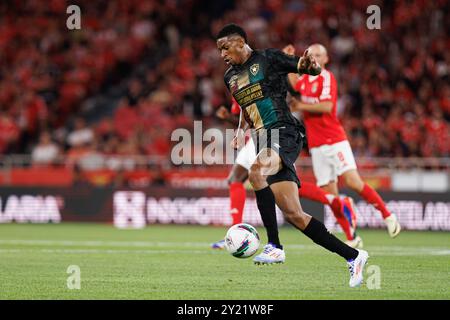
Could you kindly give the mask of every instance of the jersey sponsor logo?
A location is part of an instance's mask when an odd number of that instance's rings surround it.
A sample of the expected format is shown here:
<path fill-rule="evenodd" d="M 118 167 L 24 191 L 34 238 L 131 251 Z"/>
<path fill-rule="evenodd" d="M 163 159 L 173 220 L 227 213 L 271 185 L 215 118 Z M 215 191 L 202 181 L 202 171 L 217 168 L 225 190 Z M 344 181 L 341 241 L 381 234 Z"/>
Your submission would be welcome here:
<path fill-rule="evenodd" d="M 256 76 L 257 72 L 258 74 L 259 68 L 259 64 L 254 64 L 250 67 L 250 71 L 253 76 Z"/>
<path fill-rule="evenodd" d="M 314 93 L 316 93 L 318 89 L 318 83 L 313 83 L 311 88 L 311 92 Z"/>
<path fill-rule="evenodd" d="M 252 85 L 242 89 L 233 95 L 238 104 L 242 107 L 246 107 L 251 104 L 258 100 L 265 98 L 264 97 L 260 83 L 256 83 Z"/>

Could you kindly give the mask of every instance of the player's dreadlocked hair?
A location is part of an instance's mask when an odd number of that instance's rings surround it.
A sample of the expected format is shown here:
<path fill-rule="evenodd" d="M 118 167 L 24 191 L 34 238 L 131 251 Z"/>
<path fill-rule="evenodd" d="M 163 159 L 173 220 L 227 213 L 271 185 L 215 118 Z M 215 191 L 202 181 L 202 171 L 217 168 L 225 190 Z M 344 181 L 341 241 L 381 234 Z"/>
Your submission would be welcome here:
<path fill-rule="evenodd" d="M 233 23 L 226 25 L 221 29 L 217 35 L 216 40 L 221 38 L 226 37 L 230 35 L 236 34 L 242 37 L 245 41 L 247 44 L 247 35 L 243 28 Z"/>

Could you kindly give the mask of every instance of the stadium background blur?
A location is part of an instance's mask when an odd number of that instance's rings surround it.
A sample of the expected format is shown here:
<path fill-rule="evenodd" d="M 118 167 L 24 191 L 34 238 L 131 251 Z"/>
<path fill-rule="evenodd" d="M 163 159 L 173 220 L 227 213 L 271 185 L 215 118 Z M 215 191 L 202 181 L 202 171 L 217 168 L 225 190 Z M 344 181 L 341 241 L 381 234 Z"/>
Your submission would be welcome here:
<path fill-rule="evenodd" d="M 193 130 L 193 120 L 202 120 L 203 129 L 230 127 L 214 115 L 218 106 L 231 104 L 223 82 L 223 74 L 226 67 L 217 51 L 214 36 L 223 25 L 232 21 L 246 28 L 252 48 L 281 47 L 292 42 L 300 53 L 311 43 L 320 42 L 328 48 L 330 56 L 329 69 L 336 74 L 338 81 L 338 113 L 348 135 L 363 176 L 374 186 L 382 190 L 392 190 L 397 184 L 409 185 L 408 179 L 395 183 L 392 177 L 399 169 L 408 173 L 425 170 L 439 174 L 438 180 L 426 180 L 441 191 L 448 192 L 450 148 L 450 12 L 447 1 L 285 1 L 278 0 L 218 1 L 181 0 L 177 1 L 39 1 L 2 1 L 0 8 L 0 186 L 66 187 L 86 185 L 121 188 L 177 187 L 226 189 L 226 176 L 230 167 L 223 165 L 214 166 L 172 165 L 170 155 L 174 144 L 169 137 L 177 127 Z M 81 30 L 68 30 L 66 7 L 75 3 L 81 7 Z M 375 3 L 381 7 L 381 30 L 368 30 L 366 7 Z M 314 181 L 306 150 L 298 162 L 302 178 Z M 193 145 L 193 157 L 199 156 L 205 144 Z"/>
<path fill-rule="evenodd" d="M 449 299 L 450 163 L 450 13 L 448 0 L 409 0 L 401 1 L 361 0 L 342 1 L 220 0 L 117 0 L 1 0 L 0 13 L 0 299 L 274 299 Z M 236 259 L 223 252 L 209 249 L 211 243 L 223 237 L 231 221 L 226 177 L 231 165 L 173 165 L 171 133 L 180 127 L 193 131 L 195 120 L 201 120 L 203 130 L 232 128 L 214 115 L 218 106 L 231 104 L 222 78 L 226 67 L 217 50 L 214 35 L 229 21 L 241 24 L 247 31 L 252 48 L 281 47 L 292 42 L 300 53 L 313 42 L 320 42 L 330 50 L 330 68 L 338 79 L 338 112 L 353 148 L 362 177 L 381 194 L 389 209 L 397 215 L 403 230 L 395 240 L 388 237 L 382 217 L 375 209 L 344 188 L 340 191 L 354 197 L 358 212 L 358 230 L 371 257 L 366 280 L 379 273 L 379 286 L 371 279 L 359 290 L 348 288 L 348 272 L 343 262 L 301 236 L 295 228 L 284 227 L 279 230 L 289 260 L 282 266 L 267 268 L 255 267 L 250 259 Z M 257 227 L 263 244 L 267 240 L 252 191 L 248 184 L 243 221 Z M 330 231 L 339 231 L 333 215 L 320 204 L 302 199 L 304 210 L 324 222 Z M 309 154 L 305 150 L 296 165 L 302 180 L 314 181 Z M 366 25 L 368 5 L 378 5 L 381 10 L 381 29 L 369 30 Z M 75 4 L 81 8 L 81 30 L 67 29 L 68 6 Z M 193 144 L 192 156 L 199 161 L 207 142 Z M 279 225 L 285 225 L 282 214 L 278 212 Z M 74 287 L 79 272 L 80 290 Z"/>

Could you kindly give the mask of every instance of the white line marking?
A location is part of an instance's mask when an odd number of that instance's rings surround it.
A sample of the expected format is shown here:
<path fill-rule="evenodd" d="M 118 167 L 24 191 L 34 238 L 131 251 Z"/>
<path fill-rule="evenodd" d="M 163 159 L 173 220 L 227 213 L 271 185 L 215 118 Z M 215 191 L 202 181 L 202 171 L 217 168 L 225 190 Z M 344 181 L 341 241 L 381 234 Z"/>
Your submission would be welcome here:
<path fill-rule="evenodd" d="M 171 242 L 137 241 L 93 241 L 55 240 L 23 240 L 19 239 L 11 240 L 0 240 L 0 245 L 40 246 L 65 247 L 117 247 L 121 248 L 125 247 L 129 248 L 132 247 L 141 248 L 145 247 L 154 248 L 202 248 L 202 250 L 186 250 L 182 249 L 170 250 L 129 250 L 107 249 L 38 249 L 34 250 L 28 249 L 30 251 L 38 251 L 47 250 L 44 252 L 51 253 L 57 252 L 76 253 L 137 253 L 156 254 L 171 253 L 175 254 L 182 253 L 202 254 L 219 253 L 220 251 L 210 249 L 210 243 L 202 242 Z M 430 247 L 398 246 L 368 246 L 367 249 L 372 255 L 387 256 L 435 255 L 450 255 L 450 248 L 446 247 Z M 312 245 L 292 244 L 284 246 L 288 250 L 288 254 L 303 254 L 307 251 L 313 251 L 317 249 L 318 245 Z M 25 250 L 20 248 L 13 248 L 9 249 L 0 249 L 0 252 L 19 252 Z"/>

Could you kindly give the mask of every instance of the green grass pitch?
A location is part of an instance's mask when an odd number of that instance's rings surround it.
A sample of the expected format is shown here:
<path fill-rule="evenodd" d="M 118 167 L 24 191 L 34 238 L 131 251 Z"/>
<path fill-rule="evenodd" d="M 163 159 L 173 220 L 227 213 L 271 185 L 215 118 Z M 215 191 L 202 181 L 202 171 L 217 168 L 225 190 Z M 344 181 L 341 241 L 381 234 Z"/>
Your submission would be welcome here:
<path fill-rule="evenodd" d="M 366 283 L 359 288 L 348 288 L 349 274 L 344 260 L 316 245 L 294 228 L 284 227 L 279 230 L 287 256 L 285 265 L 255 266 L 250 259 L 237 259 L 225 252 L 210 249 L 209 244 L 224 236 L 227 228 L 198 226 L 153 225 L 141 230 L 119 230 L 110 225 L 65 223 L 58 225 L 22 225 L 16 224 L 0 225 L 0 299 L 238 299 L 450 299 L 450 234 L 442 232 L 418 232 L 404 231 L 395 239 L 390 239 L 385 230 L 360 230 L 370 256 L 368 267 L 375 266 L 365 276 Z M 70 265 L 79 266 L 81 283 L 80 290 L 68 289 L 67 280 L 71 275 L 66 271 Z M 263 244 L 266 240 L 264 228 L 258 228 Z M 377 288 L 377 274 L 380 280 Z"/>

